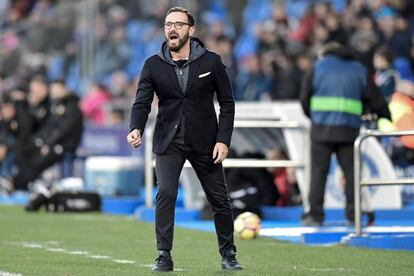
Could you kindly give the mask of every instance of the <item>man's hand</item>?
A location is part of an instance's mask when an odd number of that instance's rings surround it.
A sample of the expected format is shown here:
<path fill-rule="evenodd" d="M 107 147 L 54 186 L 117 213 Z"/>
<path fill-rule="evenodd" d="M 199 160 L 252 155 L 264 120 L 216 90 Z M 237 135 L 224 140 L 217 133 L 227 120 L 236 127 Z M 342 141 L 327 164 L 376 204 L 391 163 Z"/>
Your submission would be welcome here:
<path fill-rule="evenodd" d="M 49 152 L 49 147 L 48 145 L 44 145 L 40 148 L 40 152 L 42 156 L 46 156 Z"/>
<path fill-rule="evenodd" d="M 214 164 L 218 164 L 225 160 L 228 154 L 228 148 L 226 144 L 218 142 L 215 146 L 213 152 L 213 154 Z"/>
<path fill-rule="evenodd" d="M 140 130 L 134 129 L 128 134 L 127 139 L 128 143 L 132 145 L 134 148 L 138 148 L 141 144 L 142 142 L 141 135 L 139 131 Z"/>

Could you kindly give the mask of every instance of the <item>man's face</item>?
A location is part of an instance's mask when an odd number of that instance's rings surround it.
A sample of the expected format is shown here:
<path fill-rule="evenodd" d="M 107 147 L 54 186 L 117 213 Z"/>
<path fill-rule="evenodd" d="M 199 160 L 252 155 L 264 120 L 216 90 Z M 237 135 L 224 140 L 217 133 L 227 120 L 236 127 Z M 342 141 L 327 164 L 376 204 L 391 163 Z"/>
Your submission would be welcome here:
<path fill-rule="evenodd" d="M 7 120 L 11 120 L 15 117 L 16 113 L 16 111 L 15 107 L 13 103 L 4 103 L 1 108 L 1 114 L 3 118 Z"/>
<path fill-rule="evenodd" d="M 63 86 L 59 83 L 52 83 L 50 86 L 50 98 L 53 99 L 58 99 L 63 97 L 64 96 L 66 91 L 64 86 Z"/>
<path fill-rule="evenodd" d="M 164 28 L 166 40 L 170 51 L 177 52 L 186 44 L 189 38 L 194 32 L 194 26 L 188 25 L 188 19 L 186 14 L 181 12 L 172 12 L 165 18 L 165 22 Z"/>
<path fill-rule="evenodd" d="M 41 81 L 35 80 L 34 80 L 30 82 L 30 89 L 28 97 L 29 104 L 33 106 L 36 106 L 46 98 L 48 97 L 48 88 L 46 84 Z"/>

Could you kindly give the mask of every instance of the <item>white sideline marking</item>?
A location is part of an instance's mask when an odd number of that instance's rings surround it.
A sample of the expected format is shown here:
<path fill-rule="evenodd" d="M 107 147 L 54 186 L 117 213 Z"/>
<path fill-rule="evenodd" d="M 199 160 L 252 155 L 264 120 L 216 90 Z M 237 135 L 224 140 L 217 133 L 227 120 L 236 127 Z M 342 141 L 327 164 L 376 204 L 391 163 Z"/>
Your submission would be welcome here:
<path fill-rule="evenodd" d="M 66 252 L 66 250 L 62 248 L 45 248 L 45 250 L 52 252 Z"/>
<path fill-rule="evenodd" d="M 82 255 L 88 258 L 106 260 L 110 260 L 122 264 L 134 264 L 137 262 L 129 260 L 117 259 L 113 257 L 105 255 L 99 255 L 95 254 L 93 255 L 87 251 L 74 250 L 72 251 L 62 248 L 50 247 L 40 243 L 32 242 L 4 242 L 6 243 L 15 245 L 20 246 L 25 248 L 42 249 L 49 252 L 66 254 L 75 255 Z M 0 271 L 0 276 L 23 276 L 20 274 L 1 274 L 4 272 Z M 51 241 L 49 242 L 45 242 L 45 244 L 51 244 L 56 245 L 59 243 L 55 241 Z M 177 271 L 181 271 L 178 268 Z M 151 267 L 153 265 L 148 265 Z"/>
<path fill-rule="evenodd" d="M 135 262 L 136 261 L 127 260 L 117 259 L 112 260 L 117 263 L 126 264 L 134 264 Z"/>
<path fill-rule="evenodd" d="M 26 248 L 38 248 L 43 249 L 44 247 L 43 245 L 36 243 L 23 243 L 20 245 Z"/>
<path fill-rule="evenodd" d="M 139 264 L 140 267 L 149 267 L 151 268 L 155 265 L 153 264 Z"/>
<path fill-rule="evenodd" d="M 314 271 L 326 271 L 324 272 L 333 271 L 352 271 L 352 269 L 346 268 L 299 268 L 295 266 L 293 266 L 294 271 L 295 270 L 299 270 Z"/>
<path fill-rule="evenodd" d="M 95 259 L 111 259 L 111 258 L 110 256 L 102 255 L 88 255 L 87 257 Z"/>
<path fill-rule="evenodd" d="M 351 269 L 341 268 L 310 268 L 306 270 L 315 271 L 346 271 Z"/>
<path fill-rule="evenodd" d="M 21 274 L 12 273 L 5 271 L 0 271 L 0 276 L 24 276 Z"/>
<path fill-rule="evenodd" d="M 73 255 L 89 255 L 89 252 L 85 251 L 67 251 L 66 253 Z"/>

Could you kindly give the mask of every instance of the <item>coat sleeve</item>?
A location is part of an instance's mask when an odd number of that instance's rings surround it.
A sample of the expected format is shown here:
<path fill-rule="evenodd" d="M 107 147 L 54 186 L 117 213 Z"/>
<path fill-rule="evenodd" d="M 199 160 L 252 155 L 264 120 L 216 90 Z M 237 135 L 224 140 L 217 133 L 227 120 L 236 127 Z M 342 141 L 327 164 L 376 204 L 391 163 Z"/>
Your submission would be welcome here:
<path fill-rule="evenodd" d="M 313 91 L 312 92 L 313 82 L 313 78 L 314 72 L 312 68 L 311 70 L 307 71 L 302 81 L 302 83 L 300 95 L 300 101 L 303 111 L 306 116 L 310 118 L 310 101 Z"/>
<path fill-rule="evenodd" d="M 379 118 L 386 118 L 390 120 L 391 120 L 391 115 L 385 97 L 381 91 L 379 89 L 374 82 L 372 77 L 368 74 L 368 86 L 364 95 L 363 98 L 364 107 L 370 112 L 376 113 L 377 114 Z"/>
<path fill-rule="evenodd" d="M 220 57 L 217 55 L 216 63 L 214 69 L 214 82 L 215 90 L 217 94 L 217 99 L 220 107 L 219 116 L 218 131 L 216 137 L 216 142 L 223 143 L 230 147 L 231 138 L 233 130 L 234 122 L 235 108 L 235 104 L 232 86 L 225 66 L 222 62 Z"/>
<path fill-rule="evenodd" d="M 149 65 L 147 60 L 144 65 L 142 70 L 138 84 L 135 101 L 132 106 L 131 112 L 130 125 L 130 131 L 136 129 L 140 130 L 141 134 L 143 133 L 149 114 L 151 110 L 151 105 L 153 100 L 155 87 Z"/>

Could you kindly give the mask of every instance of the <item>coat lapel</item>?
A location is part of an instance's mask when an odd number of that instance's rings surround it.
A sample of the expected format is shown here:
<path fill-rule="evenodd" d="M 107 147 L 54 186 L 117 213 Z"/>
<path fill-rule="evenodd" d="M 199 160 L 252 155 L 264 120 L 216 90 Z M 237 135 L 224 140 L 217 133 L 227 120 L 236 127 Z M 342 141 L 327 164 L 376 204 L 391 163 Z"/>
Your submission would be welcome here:
<path fill-rule="evenodd" d="M 197 72 L 198 74 L 200 62 L 196 61 L 195 61 L 191 63 L 190 62 L 189 68 L 189 72 L 187 85 L 184 94 L 188 93 L 188 91 L 190 91 L 191 86 L 194 81 L 197 77 Z"/>
<path fill-rule="evenodd" d="M 172 83 L 174 83 L 175 86 L 177 91 L 182 91 L 180 86 L 178 82 L 178 81 L 174 68 L 174 66 L 170 64 L 166 63 L 165 62 L 165 66 L 163 66 L 166 72 Z"/>

